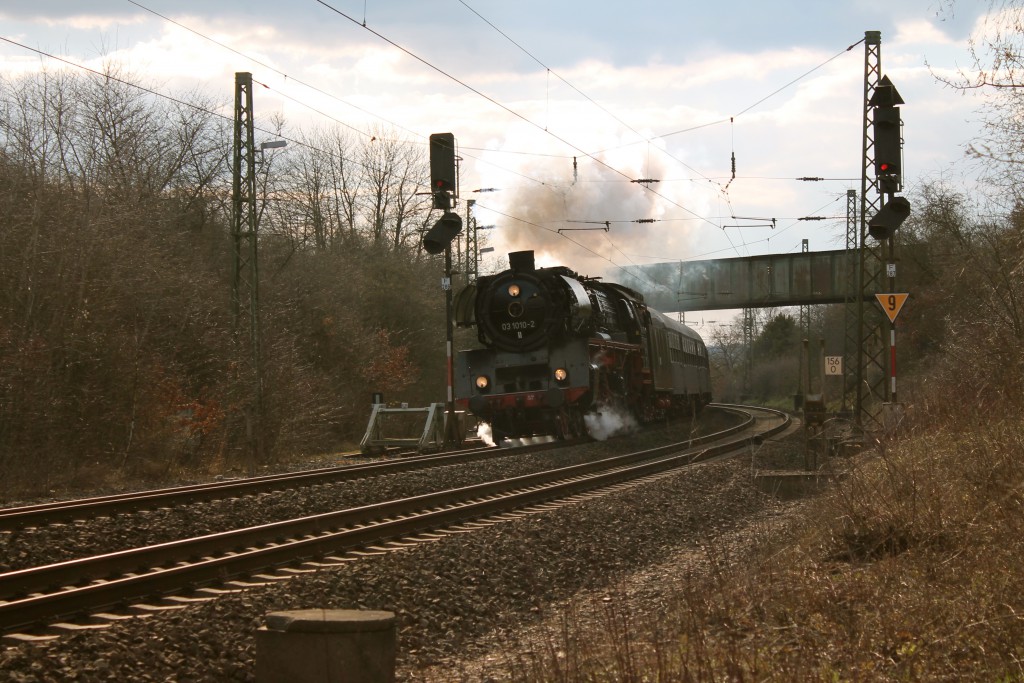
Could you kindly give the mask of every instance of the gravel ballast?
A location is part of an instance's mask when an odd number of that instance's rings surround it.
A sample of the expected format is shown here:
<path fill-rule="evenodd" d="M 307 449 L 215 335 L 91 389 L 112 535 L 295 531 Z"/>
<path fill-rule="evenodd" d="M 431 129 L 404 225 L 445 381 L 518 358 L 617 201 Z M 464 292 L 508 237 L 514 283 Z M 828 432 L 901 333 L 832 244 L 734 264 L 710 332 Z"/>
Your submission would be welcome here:
<path fill-rule="evenodd" d="M 557 467 L 563 467 L 611 455 L 610 444 L 591 443 L 583 447 L 569 448 L 530 454 L 497 454 L 492 458 L 473 463 L 452 465 L 315 486 L 189 504 L 179 507 L 138 511 L 113 517 L 100 517 L 64 524 L 45 525 L 18 531 L 0 531 L 0 572 L 9 571 L 208 534 L 356 507 L 527 474 Z"/>
<path fill-rule="evenodd" d="M 0 671 L 12 681 L 96 680 L 153 681 L 254 680 L 255 633 L 270 611 L 312 608 L 365 609 L 394 611 L 398 622 L 399 681 L 427 680 L 485 653 L 519 631 L 542 621 L 552 608 L 579 593 L 617 585 L 657 564 L 671 572 L 673 558 L 736 530 L 776 514 L 781 506 L 751 486 L 749 463 L 733 460 L 694 466 L 674 474 L 547 511 L 496 524 L 471 533 L 458 533 L 376 556 L 147 618 L 120 622 L 106 630 L 77 633 L 45 645 L 12 645 L 0 652 Z"/>
<path fill-rule="evenodd" d="M 0 572 L 10 571 L 230 530 L 324 513 L 513 477 L 618 455 L 626 449 L 639 450 L 686 438 L 687 432 L 680 425 L 642 431 L 625 439 L 595 442 L 531 453 L 500 450 L 482 460 L 314 486 L 194 503 L 172 508 L 164 507 L 106 517 L 99 517 L 63 524 L 46 525 L 15 531 L 0 531 Z M 703 421 L 708 425 L 720 424 L 724 418 L 712 416 Z"/>

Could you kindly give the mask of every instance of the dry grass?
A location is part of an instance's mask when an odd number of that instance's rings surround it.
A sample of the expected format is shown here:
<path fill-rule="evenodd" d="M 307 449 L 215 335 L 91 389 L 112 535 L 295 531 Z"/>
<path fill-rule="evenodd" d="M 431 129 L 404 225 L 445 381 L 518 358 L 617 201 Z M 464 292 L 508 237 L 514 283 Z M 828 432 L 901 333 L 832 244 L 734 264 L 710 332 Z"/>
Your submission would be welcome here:
<path fill-rule="evenodd" d="M 507 663 L 506 677 L 516 681 L 794 681 L 925 681 L 943 680 L 1024 681 L 1024 425 L 1016 417 L 986 418 L 980 414 L 908 431 L 856 460 L 849 474 L 831 491 L 803 504 L 800 521 L 786 538 L 765 530 L 752 552 L 739 559 L 730 548 L 707 548 L 703 569 L 679 578 L 679 586 L 654 612 L 641 612 L 624 599 L 570 609 L 542 646 Z"/>

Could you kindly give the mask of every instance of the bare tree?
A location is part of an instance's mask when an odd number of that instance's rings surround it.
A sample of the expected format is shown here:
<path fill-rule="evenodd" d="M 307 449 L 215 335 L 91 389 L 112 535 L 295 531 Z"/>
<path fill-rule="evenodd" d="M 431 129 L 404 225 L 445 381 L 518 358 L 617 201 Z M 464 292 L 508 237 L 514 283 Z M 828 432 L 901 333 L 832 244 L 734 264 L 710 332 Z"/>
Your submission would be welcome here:
<path fill-rule="evenodd" d="M 429 194 L 425 182 L 430 178 L 423 148 L 417 146 L 393 136 L 385 136 L 382 131 L 376 130 L 371 141 L 363 144 L 360 157 L 365 179 L 360 205 L 367 224 L 370 240 L 373 244 L 386 245 L 396 249 L 407 243 L 418 224 L 411 222 L 414 216 L 421 215 L 429 210 Z"/>
<path fill-rule="evenodd" d="M 302 148 L 289 155 L 288 178 L 288 196 L 295 205 L 295 216 L 301 236 L 301 242 L 319 249 L 325 249 L 341 241 L 357 238 L 357 210 L 358 192 L 363 180 L 358 164 L 351 160 L 355 147 L 349 134 L 339 128 L 327 130 L 317 130 L 302 136 Z"/>
<path fill-rule="evenodd" d="M 969 70 L 961 69 L 955 78 L 936 76 L 937 80 L 963 93 L 972 92 L 984 93 L 986 98 L 980 108 L 981 134 L 967 146 L 967 154 L 982 162 L 985 186 L 994 190 L 993 195 L 1012 198 L 1009 204 L 999 202 L 1005 210 L 1024 199 L 1021 190 L 1021 175 L 1024 168 L 1024 120 L 1019 114 L 1024 110 L 1024 8 L 1018 0 L 990 0 L 988 13 L 968 43 L 968 51 L 974 66 Z M 955 11 L 956 1 L 945 2 L 948 12 Z"/>
<path fill-rule="evenodd" d="M 360 165 L 349 156 L 355 148 L 349 137 L 339 131 L 330 141 L 329 149 L 334 162 L 330 168 L 330 180 L 334 198 L 332 203 L 335 222 L 338 226 L 337 238 L 342 241 L 355 241 L 358 236 L 358 198 L 365 180 Z"/>

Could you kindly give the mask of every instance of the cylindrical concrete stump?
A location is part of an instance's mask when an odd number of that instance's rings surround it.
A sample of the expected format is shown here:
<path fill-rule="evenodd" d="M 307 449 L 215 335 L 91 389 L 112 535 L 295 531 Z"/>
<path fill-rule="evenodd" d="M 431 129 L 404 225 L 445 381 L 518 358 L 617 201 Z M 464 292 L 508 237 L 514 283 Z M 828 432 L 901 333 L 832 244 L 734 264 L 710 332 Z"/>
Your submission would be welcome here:
<path fill-rule="evenodd" d="M 256 631 L 256 683 L 392 683 L 395 675 L 396 639 L 395 618 L 393 612 L 379 611 L 309 609 L 268 613 L 265 626 Z"/>

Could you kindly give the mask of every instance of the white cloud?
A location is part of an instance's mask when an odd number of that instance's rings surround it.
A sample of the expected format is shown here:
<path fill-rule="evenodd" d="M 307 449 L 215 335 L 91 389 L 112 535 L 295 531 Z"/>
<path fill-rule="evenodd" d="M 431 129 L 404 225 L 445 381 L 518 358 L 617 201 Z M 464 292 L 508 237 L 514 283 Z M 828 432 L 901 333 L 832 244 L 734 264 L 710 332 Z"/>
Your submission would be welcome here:
<path fill-rule="evenodd" d="M 892 42 L 899 49 L 904 49 L 915 45 L 925 47 L 933 50 L 942 46 L 953 47 L 959 49 L 963 48 L 962 42 L 946 34 L 934 22 L 923 20 L 914 20 L 900 23 L 897 28 L 897 32 Z"/>

